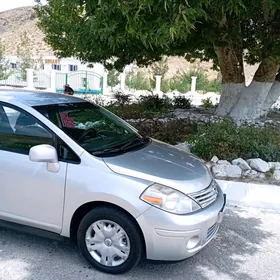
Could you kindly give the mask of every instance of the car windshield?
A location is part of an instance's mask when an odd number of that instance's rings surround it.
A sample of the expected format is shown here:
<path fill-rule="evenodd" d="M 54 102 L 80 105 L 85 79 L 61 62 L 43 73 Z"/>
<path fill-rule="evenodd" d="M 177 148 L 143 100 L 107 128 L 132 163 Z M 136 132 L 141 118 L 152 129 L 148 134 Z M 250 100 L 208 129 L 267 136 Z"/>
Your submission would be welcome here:
<path fill-rule="evenodd" d="M 141 147 L 147 143 L 148 138 L 144 137 L 129 125 L 113 114 L 103 108 L 88 102 L 80 102 L 76 103 L 57 104 L 44 106 L 39 106 L 33 107 L 49 119 L 87 151 L 97 156 L 115 153 L 123 153 L 127 151 Z"/>

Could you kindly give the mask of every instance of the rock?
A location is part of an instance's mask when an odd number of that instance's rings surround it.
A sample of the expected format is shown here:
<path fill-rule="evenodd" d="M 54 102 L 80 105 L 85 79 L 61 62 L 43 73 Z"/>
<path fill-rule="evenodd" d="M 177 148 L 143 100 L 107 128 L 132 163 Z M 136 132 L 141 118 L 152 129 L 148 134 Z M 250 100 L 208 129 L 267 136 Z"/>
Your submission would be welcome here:
<path fill-rule="evenodd" d="M 229 162 L 226 160 L 218 160 L 218 162 L 216 163 L 220 164 L 231 165 L 230 162 Z"/>
<path fill-rule="evenodd" d="M 180 109 L 178 108 L 174 110 L 173 113 L 173 114 L 176 118 L 181 119 L 188 118 L 189 116 L 189 112 L 187 110 L 183 109 Z"/>
<path fill-rule="evenodd" d="M 216 165 L 212 166 L 212 172 L 215 177 L 222 177 L 237 178 L 241 177 L 242 173 L 242 172 L 241 168 L 235 165 L 221 164 Z"/>
<path fill-rule="evenodd" d="M 273 174 L 272 178 L 277 181 L 280 181 L 280 170 L 275 170 Z"/>
<path fill-rule="evenodd" d="M 251 170 L 247 170 L 243 172 L 243 176 L 250 178 L 257 178 L 258 176 L 258 172 L 254 170 L 250 169 Z"/>
<path fill-rule="evenodd" d="M 265 174 L 260 172 L 259 174 L 258 172 L 257 178 L 262 179 L 266 179 L 266 175 Z"/>
<path fill-rule="evenodd" d="M 234 159 L 232 162 L 233 165 L 236 165 L 240 167 L 243 171 L 250 170 L 251 170 L 251 168 L 247 162 L 241 158 L 236 158 L 238 159 Z"/>
<path fill-rule="evenodd" d="M 263 160 L 259 158 L 254 158 L 256 159 L 251 159 L 247 160 L 247 162 L 252 169 L 260 172 L 264 173 L 268 171 L 269 171 L 270 168 L 268 163 Z"/>
<path fill-rule="evenodd" d="M 269 124 L 273 124 L 275 122 L 272 120 L 266 120 L 265 123 Z"/>
<path fill-rule="evenodd" d="M 213 156 L 211 160 L 209 161 L 215 164 L 219 161 L 218 157 L 217 156 Z"/>
<path fill-rule="evenodd" d="M 174 146 L 186 152 L 190 153 L 190 146 L 188 142 L 182 142 L 184 143 L 180 143 Z"/>
<path fill-rule="evenodd" d="M 280 162 L 268 162 L 269 167 L 270 169 L 273 168 L 277 170 L 280 170 Z"/>

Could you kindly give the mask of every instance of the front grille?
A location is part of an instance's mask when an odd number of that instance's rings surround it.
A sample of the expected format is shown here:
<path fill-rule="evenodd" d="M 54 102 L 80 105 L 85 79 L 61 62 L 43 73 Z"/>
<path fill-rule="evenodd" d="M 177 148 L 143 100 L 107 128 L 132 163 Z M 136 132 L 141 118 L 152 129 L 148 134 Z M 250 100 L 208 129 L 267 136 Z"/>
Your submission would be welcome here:
<path fill-rule="evenodd" d="M 218 226 L 219 225 L 215 224 L 209 228 L 207 232 L 207 234 L 206 241 L 208 241 L 212 236 L 213 238 L 213 235 L 217 232 L 218 228 Z"/>
<path fill-rule="evenodd" d="M 217 198 L 218 194 L 218 190 L 217 183 L 213 180 L 209 186 L 205 189 L 201 191 L 195 193 L 187 194 L 192 198 L 203 208 L 204 208 L 213 203 Z"/>

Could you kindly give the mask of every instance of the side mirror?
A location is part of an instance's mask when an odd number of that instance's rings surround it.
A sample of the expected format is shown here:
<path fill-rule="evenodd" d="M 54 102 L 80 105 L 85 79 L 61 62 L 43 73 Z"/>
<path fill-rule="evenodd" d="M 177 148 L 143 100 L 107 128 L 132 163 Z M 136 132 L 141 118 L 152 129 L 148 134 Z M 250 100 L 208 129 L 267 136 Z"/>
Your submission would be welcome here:
<path fill-rule="evenodd" d="M 43 145 L 38 145 L 31 148 L 29 152 L 29 157 L 30 161 L 35 162 L 43 162 L 47 163 L 47 170 L 51 172 L 56 173 L 59 171 L 59 166 L 57 153 L 56 149 L 52 146 L 51 145 L 41 144 Z"/>

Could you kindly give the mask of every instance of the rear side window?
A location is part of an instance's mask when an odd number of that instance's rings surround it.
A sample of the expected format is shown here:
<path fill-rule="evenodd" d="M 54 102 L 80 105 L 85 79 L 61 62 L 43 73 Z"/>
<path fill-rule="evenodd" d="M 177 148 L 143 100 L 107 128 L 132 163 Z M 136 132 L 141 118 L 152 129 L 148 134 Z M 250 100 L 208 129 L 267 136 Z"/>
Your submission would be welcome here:
<path fill-rule="evenodd" d="M 53 139 L 52 134 L 39 124 L 37 120 L 32 116 L 20 110 L 7 106 L 0 106 L 0 149 L 19 153 L 28 154 L 31 147 L 42 144 L 46 144 L 53 145 Z"/>

